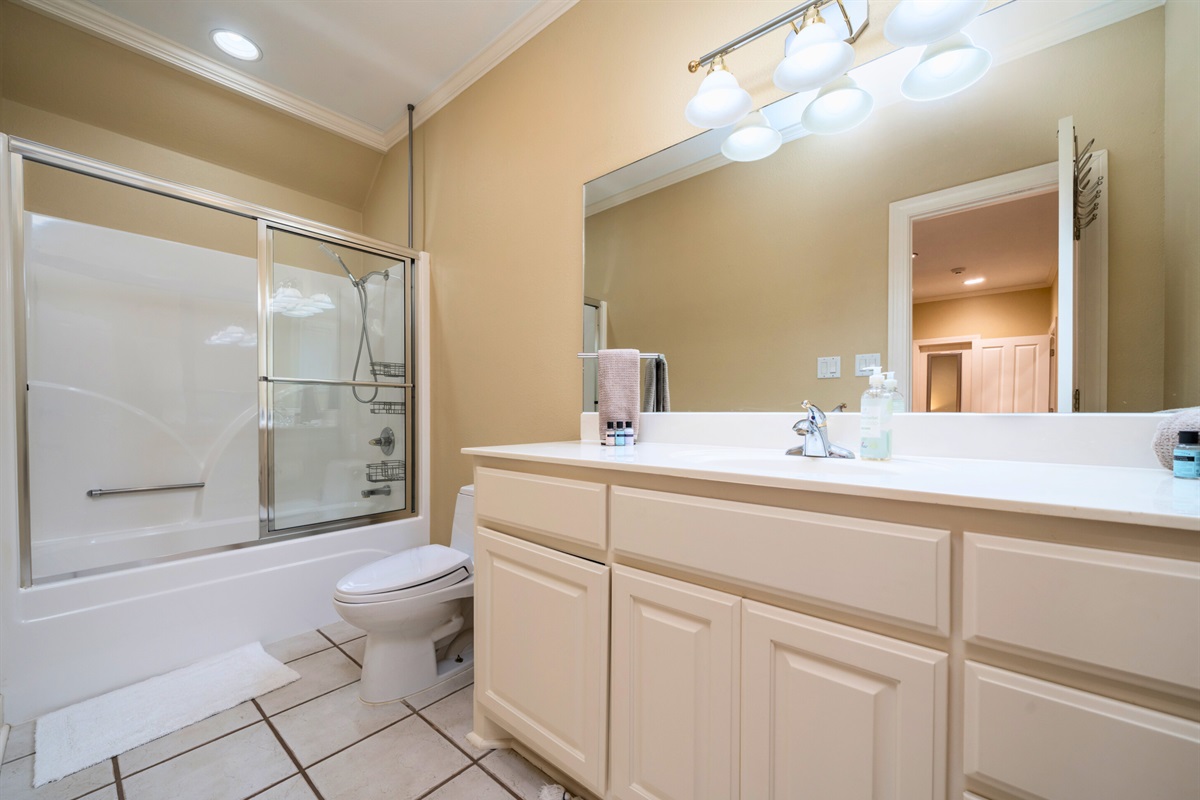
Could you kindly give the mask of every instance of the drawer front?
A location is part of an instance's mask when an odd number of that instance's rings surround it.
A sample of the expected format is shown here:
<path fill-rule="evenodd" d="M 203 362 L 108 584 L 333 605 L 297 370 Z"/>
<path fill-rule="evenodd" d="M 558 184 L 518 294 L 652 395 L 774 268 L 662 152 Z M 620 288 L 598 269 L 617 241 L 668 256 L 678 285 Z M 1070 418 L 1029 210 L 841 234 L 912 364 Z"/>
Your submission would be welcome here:
<path fill-rule="evenodd" d="M 620 552 L 694 570 L 726 580 L 948 636 L 950 596 L 950 535 L 949 531 L 628 488 L 612 488 L 613 545 Z"/>
<path fill-rule="evenodd" d="M 481 467 L 475 470 L 476 500 L 476 513 L 480 517 L 599 549 L 606 549 L 606 488 L 604 484 L 512 472 Z"/>
<path fill-rule="evenodd" d="M 1200 690 L 1200 564 L 1179 560 L 971 533 L 964 536 L 964 638 L 968 641 L 1035 654 L 1041 654 L 1161 681 L 1191 690 Z"/>
<path fill-rule="evenodd" d="M 1128 800 L 1132 798 L 1194 798 L 1200 796 L 1200 724 L 1089 693 L 968 661 L 965 676 L 964 767 L 967 777 L 1007 791 L 1044 800 Z"/>

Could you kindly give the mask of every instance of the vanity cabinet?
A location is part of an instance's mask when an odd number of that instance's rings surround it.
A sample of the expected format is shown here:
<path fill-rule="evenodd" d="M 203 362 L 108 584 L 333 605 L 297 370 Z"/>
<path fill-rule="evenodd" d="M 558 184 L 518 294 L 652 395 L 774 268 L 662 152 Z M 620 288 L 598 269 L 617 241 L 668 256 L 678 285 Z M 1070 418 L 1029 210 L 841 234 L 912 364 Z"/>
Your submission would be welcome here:
<path fill-rule="evenodd" d="M 532 746 L 591 791 L 603 796 L 606 783 L 607 705 L 609 618 L 609 567 L 480 527 L 475 536 L 476 594 L 475 605 L 476 699 L 505 729 Z"/>
<path fill-rule="evenodd" d="M 1195 800 L 1200 790 L 1200 530 L 1074 519 L 748 486 L 729 487 L 684 476 L 643 475 L 598 461 L 586 470 L 491 457 L 477 468 L 476 739 L 500 747 L 506 738 L 590 797 L 621 800 L 756 800 L 810 797 L 846 800 L 1125 800 L 1134 797 Z M 520 501 L 492 496 L 511 489 Z"/>

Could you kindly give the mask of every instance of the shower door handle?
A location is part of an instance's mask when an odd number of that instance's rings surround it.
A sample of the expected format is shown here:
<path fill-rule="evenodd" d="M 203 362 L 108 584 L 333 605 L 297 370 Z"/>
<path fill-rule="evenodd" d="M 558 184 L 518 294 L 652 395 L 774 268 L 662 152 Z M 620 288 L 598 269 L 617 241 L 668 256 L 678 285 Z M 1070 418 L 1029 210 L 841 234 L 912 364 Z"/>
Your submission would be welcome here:
<path fill-rule="evenodd" d="M 204 482 L 154 486 L 111 489 L 91 489 L 86 492 L 86 496 L 94 498 L 114 494 L 123 494 L 140 493 L 187 489 L 197 489 L 204 488 L 205 484 Z"/>

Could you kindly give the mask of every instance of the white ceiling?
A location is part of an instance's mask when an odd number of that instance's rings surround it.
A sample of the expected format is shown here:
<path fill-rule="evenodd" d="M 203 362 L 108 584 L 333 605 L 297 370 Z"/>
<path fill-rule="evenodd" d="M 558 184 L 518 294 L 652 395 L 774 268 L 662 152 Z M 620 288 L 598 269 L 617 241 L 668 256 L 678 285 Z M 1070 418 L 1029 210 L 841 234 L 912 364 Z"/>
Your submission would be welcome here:
<path fill-rule="evenodd" d="M 415 104 L 418 124 L 570 7 L 577 0 L 254 0 L 17 0 L 30 7 L 122 45 L 214 81 L 325 128 L 383 151 L 407 133 L 407 103 Z M 211 42 L 210 31 L 221 28 L 245 34 L 264 51 L 260 62 L 244 62 L 224 54 Z"/>
<path fill-rule="evenodd" d="M 913 242 L 912 293 L 915 302 L 977 294 L 985 294 L 1051 286 L 1057 271 L 1057 190 L 920 221 L 913 224 Z M 982 284 L 965 286 L 964 279 L 985 278 Z M 955 275 L 952 270 L 962 268 L 965 272 Z"/>

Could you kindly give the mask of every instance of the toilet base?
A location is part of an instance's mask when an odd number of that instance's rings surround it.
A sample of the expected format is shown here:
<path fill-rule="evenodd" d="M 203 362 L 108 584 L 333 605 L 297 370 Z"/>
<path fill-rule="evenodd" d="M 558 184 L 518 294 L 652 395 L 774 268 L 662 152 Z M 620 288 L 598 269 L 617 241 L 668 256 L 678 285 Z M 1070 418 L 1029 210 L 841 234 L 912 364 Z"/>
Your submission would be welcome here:
<path fill-rule="evenodd" d="M 434 644 L 464 630 L 465 621 L 462 616 L 456 616 L 438 631 L 435 637 L 424 636 L 414 639 L 403 632 L 368 633 L 359 690 L 360 699 L 365 703 L 374 705 L 390 703 L 424 690 L 458 674 L 473 666 L 473 648 L 469 647 L 456 656 L 438 660 Z"/>

